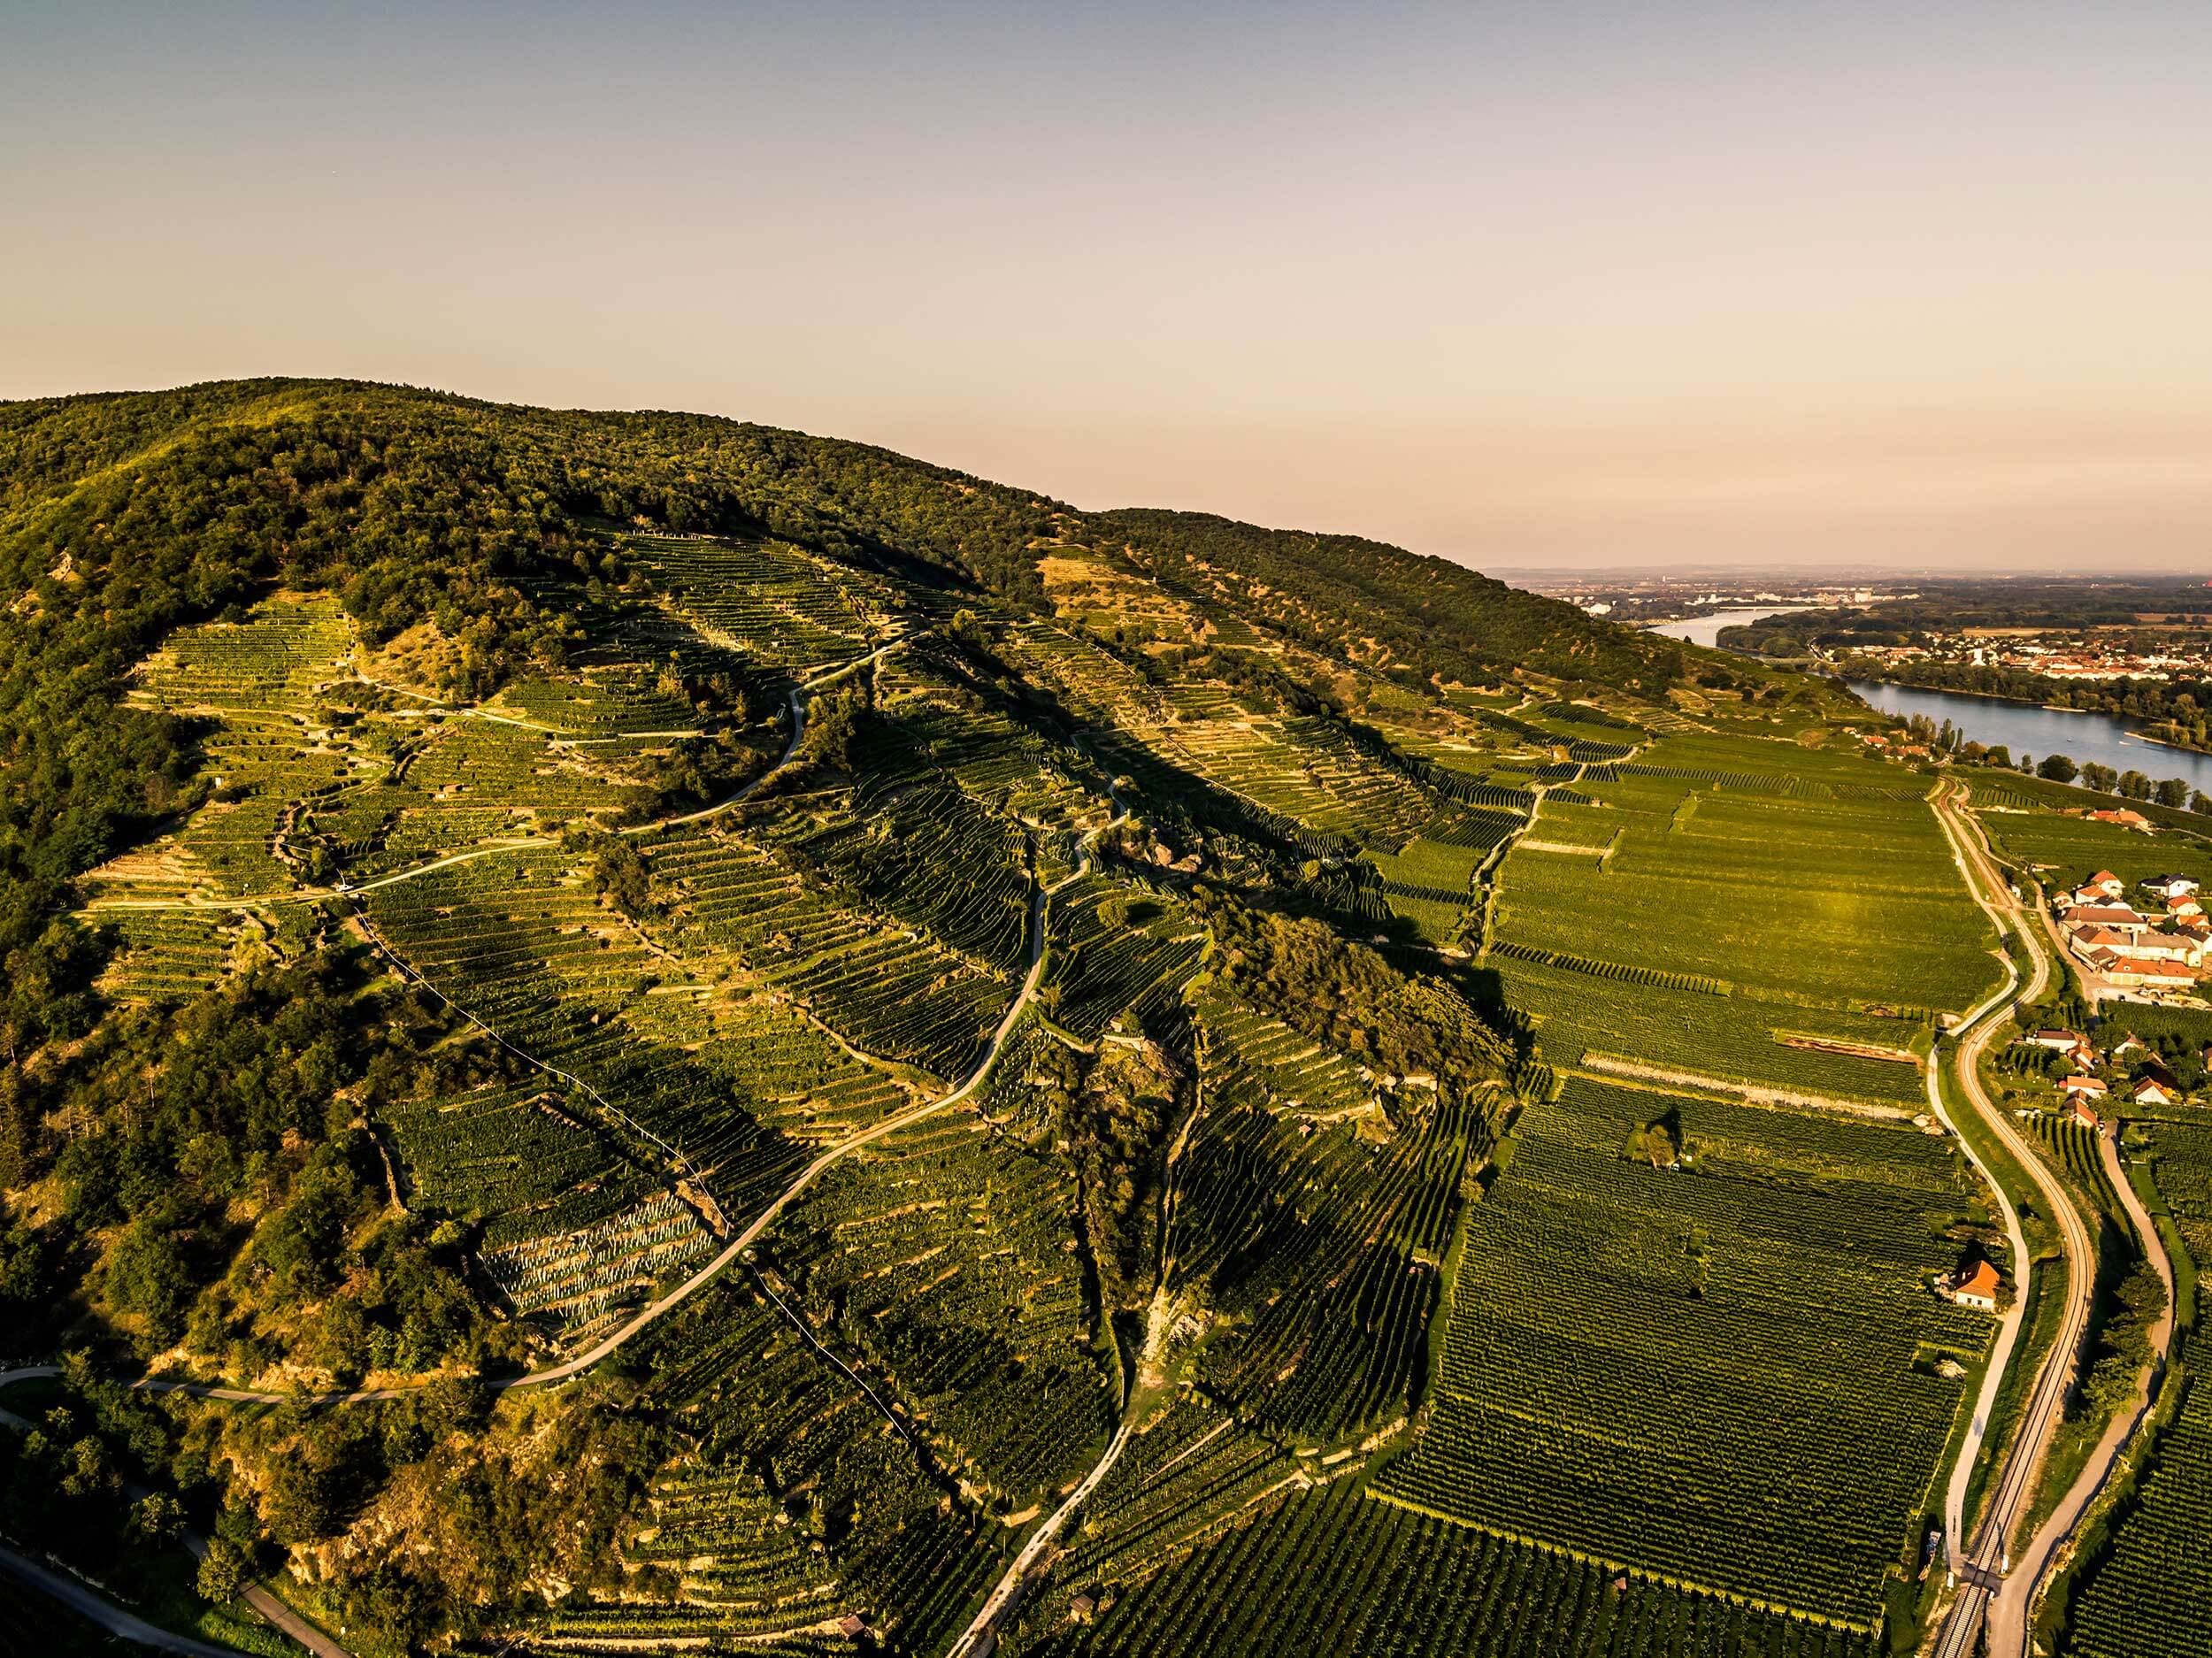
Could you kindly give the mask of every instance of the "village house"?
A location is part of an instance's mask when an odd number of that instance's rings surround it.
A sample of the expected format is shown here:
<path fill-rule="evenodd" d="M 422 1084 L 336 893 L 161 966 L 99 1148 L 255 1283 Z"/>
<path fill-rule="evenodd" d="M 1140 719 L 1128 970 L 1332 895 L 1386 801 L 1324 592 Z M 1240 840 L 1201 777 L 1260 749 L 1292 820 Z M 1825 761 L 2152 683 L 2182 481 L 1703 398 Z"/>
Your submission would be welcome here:
<path fill-rule="evenodd" d="M 2065 913 L 2065 924 L 2073 928 L 2098 926 L 2133 932 L 2146 930 L 2149 925 L 2148 918 L 2124 903 L 2078 904 Z"/>
<path fill-rule="evenodd" d="M 2162 929 L 2147 932 L 2135 940 L 2131 953 L 2140 959 L 2180 961 L 2194 968 L 2201 963 L 2207 949 L 2207 940 L 2187 933 Z"/>
<path fill-rule="evenodd" d="M 2158 990 L 2180 991 L 2193 988 L 2198 978 L 2191 968 L 2180 962 L 2160 960 L 2121 960 L 2116 957 L 2108 964 L 2092 963 L 2114 985 Z"/>
<path fill-rule="evenodd" d="M 2178 1092 L 2157 1078 L 2147 1075 L 2137 1078 L 2128 1090 L 2128 1096 L 2132 1102 L 2140 1105 L 2166 1106 L 2177 1103 Z"/>
<path fill-rule="evenodd" d="M 2116 957 L 2131 954 L 2136 942 L 2135 934 L 2112 928 L 2094 925 L 2079 925 L 2069 928 L 2070 940 L 2078 952 L 2085 955 L 2103 952 Z"/>
<path fill-rule="evenodd" d="M 2118 899 L 2124 895 L 2126 887 L 2121 878 L 2109 870 L 2101 870 L 2091 876 L 2085 886 L 2101 892 L 2110 898 Z"/>
<path fill-rule="evenodd" d="M 2200 884 L 2195 879 L 2177 874 L 2169 874 L 2150 878 L 2143 883 L 2145 888 L 2170 904 L 2189 898 L 2200 890 Z"/>
<path fill-rule="evenodd" d="M 2101 1080 L 2094 1077 L 2075 1075 L 2061 1078 L 2058 1086 L 2062 1094 L 2070 1099 L 2102 1098 L 2108 1093 L 2108 1086 Z"/>
<path fill-rule="evenodd" d="M 1948 1299 L 1959 1305 L 1978 1310 L 1993 1312 L 1996 1309 L 1998 1293 L 2001 1282 L 1999 1274 L 1989 1262 L 1984 1260 L 1977 1263 L 1971 1270 L 1960 1270 L 1946 1282 L 1942 1291 Z"/>
<path fill-rule="evenodd" d="M 2069 1102 L 2068 1116 L 2073 1121 L 2093 1129 L 2100 1125 L 2100 1118 L 2097 1112 L 2080 1098 L 2075 1098 Z"/>
<path fill-rule="evenodd" d="M 2039 1030 L 2016 1040 L 2019 1044 L 2063 1055 L 2079 1070 L 2086 1071 L 2094 1069 L 2097 1053 L 2089 1040 L 2082 1033 L 2063 1030 Z"/>
<path fill-rule="evenodd" d="M 2151 826 L 2148 819 L 2130 809 L 2093 810 L 2085 815 L 2090 820 L 2116 825 L 2148 833 Z"/>
<path fill-rule="evenodd" d="M 2105 951 L 2123 960 L 2181 962 L 2194 967 L 2201 962 L 2207 948 L 2205 940 L 2190 933 L 2162 930 L 2131 933 L 2107 928 L 2079 928 L 2071 933 L 2078 949 L 2085 953 Z"/>

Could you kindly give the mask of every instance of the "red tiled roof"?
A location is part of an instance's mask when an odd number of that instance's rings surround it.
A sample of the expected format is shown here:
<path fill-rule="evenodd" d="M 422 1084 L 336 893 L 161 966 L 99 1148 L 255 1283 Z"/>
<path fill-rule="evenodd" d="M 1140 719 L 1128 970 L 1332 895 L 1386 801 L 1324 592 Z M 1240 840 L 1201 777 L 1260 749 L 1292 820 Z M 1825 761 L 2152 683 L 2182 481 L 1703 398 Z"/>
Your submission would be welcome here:
<path fill-rule="evenodd" d="M 1978 1263 L 1972 1273 L 1955 1278 L 1953 1284 L 1954 1293 L 1962 1295 L 1976 1295 L 1993 1301 L 2002 1281 L 1993 1266 L 1986 1259 Z"/>

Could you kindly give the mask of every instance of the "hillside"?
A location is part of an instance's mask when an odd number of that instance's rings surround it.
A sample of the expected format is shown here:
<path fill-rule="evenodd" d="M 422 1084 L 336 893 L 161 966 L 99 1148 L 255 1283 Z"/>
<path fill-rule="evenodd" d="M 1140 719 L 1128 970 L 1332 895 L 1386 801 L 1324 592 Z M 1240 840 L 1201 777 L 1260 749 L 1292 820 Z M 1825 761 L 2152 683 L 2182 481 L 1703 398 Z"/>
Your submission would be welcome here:
<path fill-rule="evenodd" d="M 1907 1621 L 1942 1457 L 1987 1328 L 1926 1290 L 1987 1213 L 1954 1146 L 1916 1125 L 1934 1016 L 1988 989 L 1990 940 L 1916 774 L 1847 741 L 1853 710 L 1820 683 L 1681 649 L 1387 545 L 1148 510 L 1092 513 L 863 446 L 692 415 L 560 413 L 338 382 L 264 381 L 0 406 L 0 948 L 6 953 L 0 1324 L 37 1369 L 6 1401 L 41 1426 L 0 1438 L 0 1526 L 130 1589 L 183 1524 L 215 1538 L 211 1595 L 270 1573 L 358 1649 L 1031 1652 L 1288 1651 L 1325 1617 L 1345 1652 L 1875 1654 Z"/>

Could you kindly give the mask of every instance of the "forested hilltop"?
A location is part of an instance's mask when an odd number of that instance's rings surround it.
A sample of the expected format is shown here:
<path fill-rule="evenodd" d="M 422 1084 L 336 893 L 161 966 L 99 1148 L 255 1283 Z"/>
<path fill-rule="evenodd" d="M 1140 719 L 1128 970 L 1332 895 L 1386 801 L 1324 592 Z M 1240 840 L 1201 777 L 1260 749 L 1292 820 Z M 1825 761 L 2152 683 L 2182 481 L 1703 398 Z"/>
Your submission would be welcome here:
<path fill-rule="evenodd" d="M 1859 751 L 1860 710 L 1824 683 L 1620 629 L 1449 564 L 1378 543 L 1154 510 L 1090 512 L 864 446 L 694 415 L 560 413 L 346 382 L 259 381 L 0 406 L 0 941 L 7 973 L 0 1099 L 0 1330 L 6 1331 L 0 1527 L 173 1621 L 254 1643 L 235 1592 L 265 1579 L 367 1654 L 420 1651 L 1286 1651 L 1329 1616 L 1333 1651 L 1872 1654 L 1909 1618 L 1936 1465 L 1983 1328 L 1924 1290 L 1983 1216 L 1955 1153 L 1914 1125 L 1934 1012 L 1982 994 L 1988 942 L 1913 772 Z M 1763 1440 L 1755 1382 L 1816 1401 Z"/>

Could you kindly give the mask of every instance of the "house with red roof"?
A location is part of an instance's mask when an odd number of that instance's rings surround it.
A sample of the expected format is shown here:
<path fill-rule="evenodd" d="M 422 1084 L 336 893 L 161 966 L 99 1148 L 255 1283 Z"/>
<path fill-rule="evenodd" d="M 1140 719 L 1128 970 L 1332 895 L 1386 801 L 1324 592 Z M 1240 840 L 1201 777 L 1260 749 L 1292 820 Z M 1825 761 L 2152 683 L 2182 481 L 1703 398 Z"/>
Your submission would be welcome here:
<path fill-rule="evenodd" d="M 1981 1260 L 1970 1270 L 1962 1269 L 1950 1277 L 1942 1287 L 1944 1294 L 1955 1304 L 1985 1311 L 1995 1311 L 2001 1279 L 1994 1268 L 1987 1260 Z"/>
<path fill-rule="evenodd" d="M 2136 1078 L 2128 1090 L 2128 1096 L 2131 1102 L 2139 1105 L 2168 1106 L 2177 1103 L 2180 1097 L 2177 1086 L 2156 1077 L 2147 1075 Z"/>

